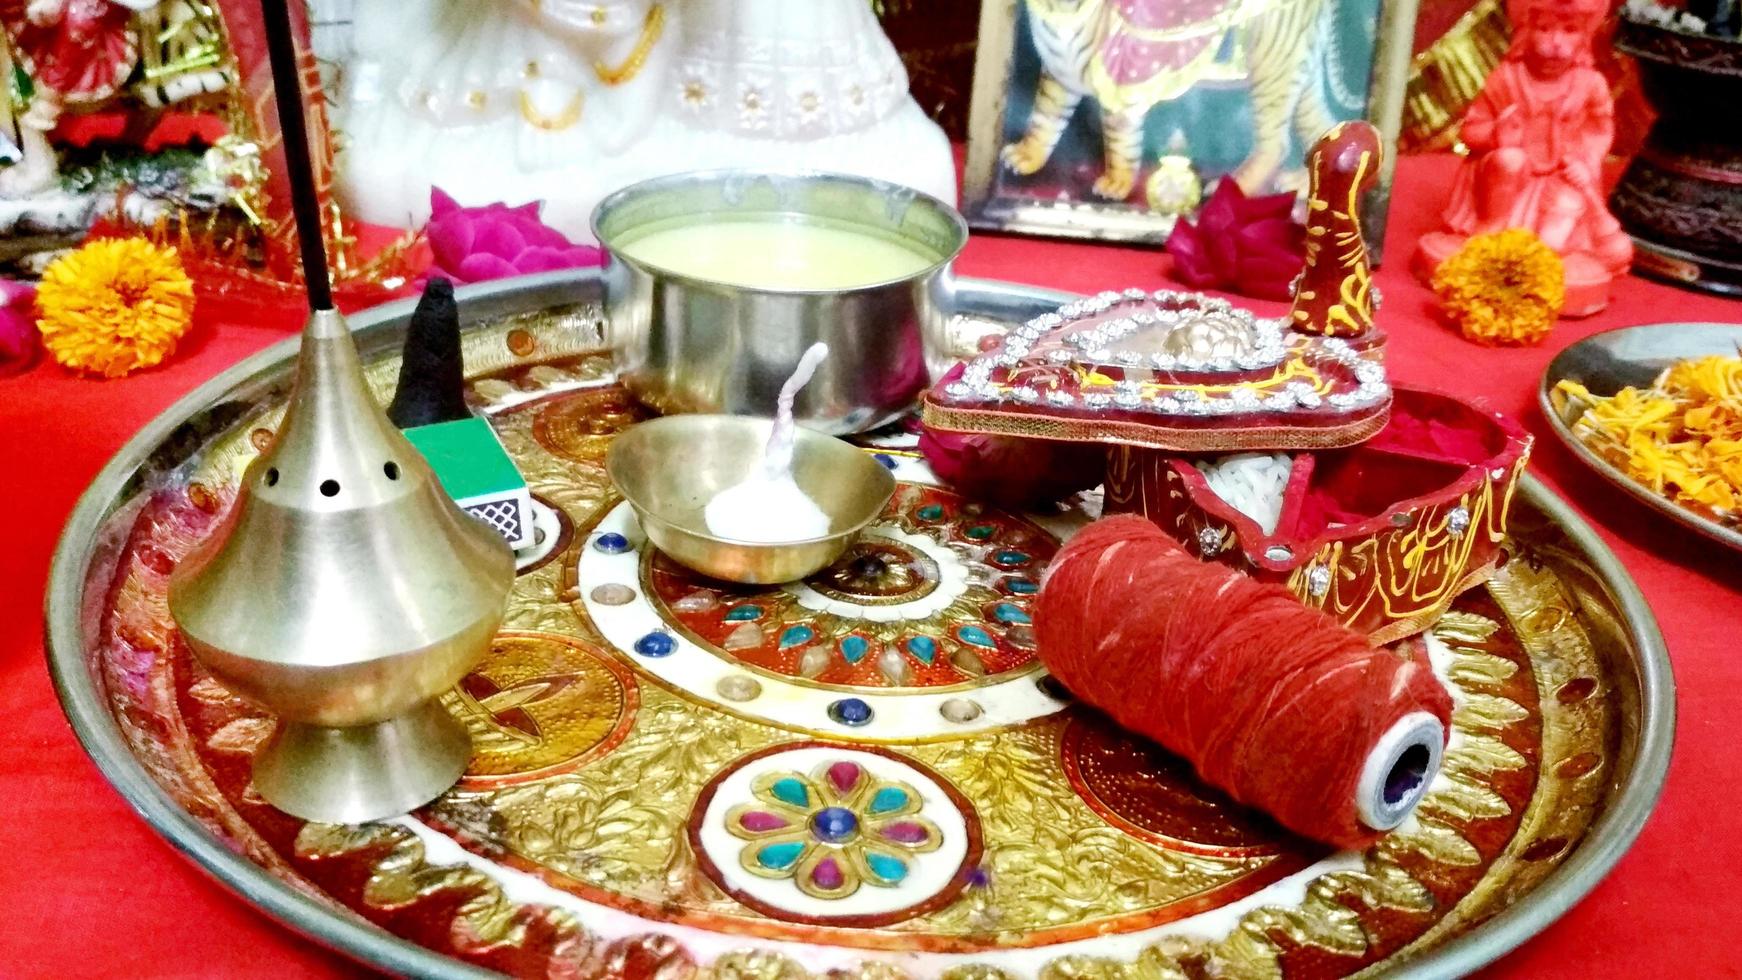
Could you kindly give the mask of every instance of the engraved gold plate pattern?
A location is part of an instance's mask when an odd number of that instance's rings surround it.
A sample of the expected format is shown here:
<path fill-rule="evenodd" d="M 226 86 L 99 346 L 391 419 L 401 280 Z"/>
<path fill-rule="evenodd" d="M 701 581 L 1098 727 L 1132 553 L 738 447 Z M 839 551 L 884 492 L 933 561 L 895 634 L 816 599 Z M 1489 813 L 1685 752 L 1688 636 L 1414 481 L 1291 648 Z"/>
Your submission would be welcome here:
<path fill-rule="evenodd" d="M 1579 848 L 1603 813 L 1641 718 L 1597 578 L 1534 508 L 1517 506 L 1504 560 L 1486 586 L 1462 596 L 1428 633 L 1430 652 L 1458 702 L 1446 771 L 1410 826 L 1363 855 L 1326 855 L 1197 785 L 1189 772 L 1067 702 L 1029 719 L 956 734 L 941 715 L 933 736 L 874 746 L 783 714 L 775 700 L 780 666 L 746 673 L 718 703 L 657 678 L 637 654 L 605 639 L 576 571 L 617 502 L 601 465 L 611 434 L 639 417 L 592 354 L 585 309 L 501 318 L 467 334 L 473 390 L 537 494 L 567 516 L 575 531 L 554 559 L 519 576 L 496 649 L 446 702 L 473 732 L 477 753 L 466 783 L 410 819 L 359 828 L 304 824 L 270 808 L 248 787 L 248 761 L 272 722 L 201 672 L 182 648 L 163 607 L 163 586 L 176 561 L 218 521 L 277 404 L 227 420 L 194 465 L 117 515 L 110 560 L 92 570 L 101 610 L 94 641 L 82 651 L 130 752 L 162 792 L 261 872 L 440 955 L 505 972 L 800 977 L 839 968 L 849 975 L 1055 976 L 1342 975 L 1427 954 L 1521 901 Z M 997 550 L 1041 551 L 1052 532 L 911 481 L 891 509 L 902 538 L 820 583 L 829 602 L 921 593 L 931 571 L 918 560 L 934 504 L 949 512 L 946 549 L 986 593 L 896 625 L 832 605 L 820 612 L 782 592 L 756 620 L 772 639 L 831 616 L 851 634 L 898 646 L 910 631 L 936 631 L 938 661 L 981 648 L 974 640 L 1026 625 L 990 611 L 1002 602 L 1031 615 Z M 861 882 L 846 896 L 846 880 L 827 868 L 809 891 L 777 875 L 756 877 L 792 890 L 776 903 L 742 901 L 740 852 L 696 843 L 715 833 L 741 847 L 791 828 L 741 824 L 750 808 L 803 824 L 821 850 L 793 857 L 813 873 L 834 847 Z M 997 684 L 1033 686 L 1040 673 L 986 653 L 985 675 L 957 671 L 948 678 L 957 700 L 990 699 Z M 936 873 L 949 882 L 888 913 L 839 918 L 845 903 L 904 894 L 908 879 Z M 1240 900 L 1252 900 L 1220 930 L 1175 930 L 1172 925 Z M 889 848 L 874 867 L 851 843 L 905 821 Z M 862 764 L 866 778 L 826 797 L 831 764 Z M 924 696 L 926 678 L 913 666 L 902 686 L 874 680 L 884 697 Z M 773 792 L 788 777 L 831 806 L 798 807 Z M 666 614 L 702 588 L 676 581 L 654 588 Z M 714 590 L 707 613 L 721 621 L 747 599 Z M 887 787 L 918 795 L 873 814 L 875 795 Z M 986 523 L 1024 536 L 1018 545 L 969 533 Z M 387 359 L 370 367 L 379 390 L 397 370 Z M 940 854 L 960 854 L 947 868 L 927 869 Z M 626 586 L 647 592 L 654 572 Z"/>

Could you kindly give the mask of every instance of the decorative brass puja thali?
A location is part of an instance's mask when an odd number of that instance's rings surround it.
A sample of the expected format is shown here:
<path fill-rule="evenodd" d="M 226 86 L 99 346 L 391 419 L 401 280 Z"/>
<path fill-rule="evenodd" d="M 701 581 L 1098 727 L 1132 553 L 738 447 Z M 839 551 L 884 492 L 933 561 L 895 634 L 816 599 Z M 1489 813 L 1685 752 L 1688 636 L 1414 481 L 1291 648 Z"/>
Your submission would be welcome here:
<path fill-rule="evenodd" d="M 67 715 L 104 774 L 160 833 L 256 906 L 308 935 L 384 969 L 415 975 L 531 974 L 795 977 L 839 971 L 862 976 L 1048 977 L 1458 975 L 1494 958 L 1544 927 L 1592 887 L 1636 836 L 1662 785 L 1673 729 L 1673 679 L 1654 620 L 1627 576 L 1586 525 L 1534 480 L 1514 499 L 1502 565 L 1488 585 L 1465 594 L 1428 634 L 1433 660 L 1457 702 L 1446 767 L 1415 817 L 1366 854 L 1329 854 L 1199 784 L 1184 765 L 1073 703 L 1038 667 L 1032 622 L 1040 572 L 1061 541 L 1099 506 L 1091 497 L 1049 514 L 1004 513 L 938 486 L 901 432 L 866 443 L 899 481 L 886 513 L 839 562 L 802 583 L 742 589 L 699 580 L 651 551 L 604 472 L 607 445 L 644 413 L 613 381 L 603 349 L 596 279 L 567 272 L 462 293 L 470 390 L 525 473 L 539 503 L 540 547 L 524 559 L 503 628 L 489 654 L 444 702 L 472 731 L 475 756 L 462 784 L 413 816 L 363 827 L 309 824 L 272 809 L 249 787 L 249 760 L 273 723 L 190 660 L 164 608 L 168 572 L 224 511 L 243 467 L 270 438 L 291 383 L 292 341 L 244 362 L 183 400 L 126 446 L 80 502 L 58 550 L 49 599 L 50 662 Z M 958 283 L 956 326 L 964 338 L 1056 306 L 1065 296 L 998 283 Z M 393 382 L 408 303 L 353 318 L 378 396 Z"/>

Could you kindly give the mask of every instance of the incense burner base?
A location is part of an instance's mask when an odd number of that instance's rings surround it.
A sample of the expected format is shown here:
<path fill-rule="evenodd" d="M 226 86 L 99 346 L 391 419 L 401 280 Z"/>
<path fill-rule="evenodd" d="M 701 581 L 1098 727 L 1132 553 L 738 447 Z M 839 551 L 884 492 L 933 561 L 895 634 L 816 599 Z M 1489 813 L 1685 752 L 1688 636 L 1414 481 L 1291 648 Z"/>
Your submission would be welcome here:
<path fill-rule="evenodd" d="M 359 823 L 400 815 L 432 801 L 454 785 L 466 770 L 472 746 L 466 728 L 433 699 L 400 716 L 370 725 L 336 728 L 289 722 L 281 723 L 256 754 L 253 773 L 255 789 L 278 809 L 305 819 L 331 823 Z"/>

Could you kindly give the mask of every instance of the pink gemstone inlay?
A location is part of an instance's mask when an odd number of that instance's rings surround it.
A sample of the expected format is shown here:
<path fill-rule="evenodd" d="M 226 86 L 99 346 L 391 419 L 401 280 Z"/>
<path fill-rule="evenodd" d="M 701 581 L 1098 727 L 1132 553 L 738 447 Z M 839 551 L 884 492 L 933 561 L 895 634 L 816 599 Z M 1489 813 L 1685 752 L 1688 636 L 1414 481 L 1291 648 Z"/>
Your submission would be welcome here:
<path fill-rule="evenodd" d="M 763 811 L 752 811 L 742 815 L 740 822 L 745 830 L 757 833 L 781 829 L 789 826 L 788 821 L 777 815 Z"/>
<path fill-rule="evenodd" d="M 825 890 L 833 890 L 841 887 L 844 882 L 844 877 L 840 867 L 833 857 L 825 858 L 816 865 L 812 872 L 812 880 L 819 887 Z"/>
<path fill-rule="evenodd" d="M 845 761 L 832 764 L 827 771 L 828 778 L 841 795 L 849 794 L 857 784 L 862 774 L 860 766 L 854 763 Z"/>
<path fill-rule="evenodd" d="M 887 825 L 881 832 L 882 836 L 889 840 L 901 843 L 916 844 L 924 842 L 929 837 L 929 831 L 922 825 L 908 820 Z"/>

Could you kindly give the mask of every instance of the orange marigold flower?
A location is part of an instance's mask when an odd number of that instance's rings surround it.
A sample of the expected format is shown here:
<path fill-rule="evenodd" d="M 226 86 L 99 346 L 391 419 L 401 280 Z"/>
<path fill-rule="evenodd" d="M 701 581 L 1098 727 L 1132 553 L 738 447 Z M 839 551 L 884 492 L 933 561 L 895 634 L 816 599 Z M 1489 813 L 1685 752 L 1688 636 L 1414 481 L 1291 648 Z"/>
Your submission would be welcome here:
<path fill-rule="evenodd" d="M 157 246 L 142 238 L 94 240 L 53 262 L 46 270 L 37 291 L 38 325 L 44 346 L 59 363 L 71 369 L 115 377 L 158 364 L 171 354 L 191 323 L 194 300 L 194 288 L 174 248 Z"/>
<path fill-rule="evenodd" d="M 1597 396 L 1573 381 L 1560 381 L 1558 389 L 1586 407 L 1573 426 L 1575 434 L 1643 484 L 1682 503 L 1702 506 L 1724 517 L 1742 510 L 1742 357 L 1715 355 L 1682 361 L 1662 373 L 1650 388 L 1626 387 L 1609 396 Z"/>
<path fill-rule="evenodd" d="M 1435 269 L 1431 284 L 1447 317 L 1460 328 L 1466 338 L 1485 345 L 1521 345 L 1538 343 L 1550 333 L 1564 303 L 1564 271 L 1561 259 L 1532 232 L 1525 229 L 1511 229 L 1473 236 Z"/>

